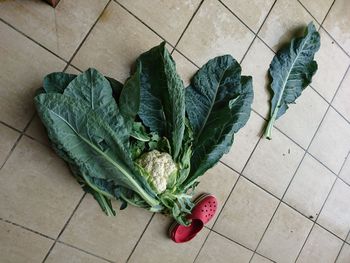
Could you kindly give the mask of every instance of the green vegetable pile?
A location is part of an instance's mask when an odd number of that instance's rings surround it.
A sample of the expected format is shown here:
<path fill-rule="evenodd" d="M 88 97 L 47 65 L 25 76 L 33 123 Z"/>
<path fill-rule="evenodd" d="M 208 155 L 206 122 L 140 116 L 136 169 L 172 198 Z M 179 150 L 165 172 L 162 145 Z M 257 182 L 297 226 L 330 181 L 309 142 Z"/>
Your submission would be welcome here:
<path fill-rule="evenodd" d="M 59 72 L 47 75 L 35 98 L 35 102 L 38 113 L 46 129 L 53 148 L 68 164 L 74 176 L 86 192 L 92 194 L 107 215 L 116 215 L 110 200 L 115 199 L 122 201 L 120 209 L 126 208 L 127 204 L 170 215 L 183 225 L 189 225 L 186 217 L 191 211 L 193 205 L 191 198 L 199 177 L 216 164 L 224 153 L 228 152 L 233 142 L 234 134 L 245 125 L 250 116 L 253 93 L 251 77 L 241 76 L 241 67 L 230 55 L 213 58 L 194 75 L 190 86 L 185 89 L 182 81 L 176 71 L 175 63 L 163 43 L 143 54 L 136 60 L 136 70 L 127 80 L 124 85 L 113 79 L 105 77 L 94 69 L 89 69 L 78 76 Z"/>

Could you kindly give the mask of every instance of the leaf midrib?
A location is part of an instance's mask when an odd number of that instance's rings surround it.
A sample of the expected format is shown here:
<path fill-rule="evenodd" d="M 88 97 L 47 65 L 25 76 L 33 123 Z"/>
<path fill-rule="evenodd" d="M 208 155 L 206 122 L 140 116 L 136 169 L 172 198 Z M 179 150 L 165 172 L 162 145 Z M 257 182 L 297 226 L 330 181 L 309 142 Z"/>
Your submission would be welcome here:
<path fill-rule="evenodd" d="M 206 116 L 202 126 L 198 133 L 198 135 L 196 139 L 197 140 L 200 136 L 208 120 L 209 116 L 210 116 L 214 105 L 218 90 L 220 86 L 221 81 L 227 70 L 227 68 L 226 68 L 222 75 L 221 75 L 219 80 L 218 83 L 215 93 L 214 100 L 213 99 L 210 107 L 210 110 L 208 112 L 207 116 Z"/>
<path fill-rule="evenodd" d="M 307 37 L 304 42 L 301 49 L 298 53 L 289 70 L 286 78 L 282 86 L 283 87 L 278 99 L 276 107 L 274 110 L 272 117 L 277 116 L 278 110 L 281 105 L 282 98 L 285 90 L 285 88 L 294 65 L 298 59 L 300 54 L 301 54 L 305 46 L 309 39 Z M 311 32 L 310 37 L 312 34 Z"/>
<path fill-rule="evenodd" d="M 109 162 L 115 167 L 121 171 L 127 178 L 136 189 L 142 193 L 144 193 L 144 191 L 139 185 L 134 183 L 134 179 L 130 176 L 128 172 L 121 167 L 118 163 L 114 162 L 111 158 L 99 149 L 93 144 L 91 143 L 85 138 L 78 133 L 70 123 L 66 121 L 63 117 L 57 114 L 57 113 L 50 109 L 47 110 L 63 121 L 77 136 L 92 148 L 97 152 L 100 154 Z"/>

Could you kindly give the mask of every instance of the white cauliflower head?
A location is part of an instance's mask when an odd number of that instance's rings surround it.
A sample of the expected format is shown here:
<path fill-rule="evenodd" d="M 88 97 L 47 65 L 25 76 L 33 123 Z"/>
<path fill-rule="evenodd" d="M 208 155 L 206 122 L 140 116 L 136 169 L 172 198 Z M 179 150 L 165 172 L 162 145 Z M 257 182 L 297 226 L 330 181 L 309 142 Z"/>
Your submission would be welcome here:
<path fill-rule="evenodd" d="M 148 181 L 149 180 L 154 189 L 158 194 L 164 192 L 166 189 L 169 176 L 177 171 L 177 166 L 172 159 L 170 154 L 164 152 L 160 152 L 156 150 L 151 151 L 146 153 L 141 156 L 136 162 L 139 166 L 140 165 L 149 175 Z"/>

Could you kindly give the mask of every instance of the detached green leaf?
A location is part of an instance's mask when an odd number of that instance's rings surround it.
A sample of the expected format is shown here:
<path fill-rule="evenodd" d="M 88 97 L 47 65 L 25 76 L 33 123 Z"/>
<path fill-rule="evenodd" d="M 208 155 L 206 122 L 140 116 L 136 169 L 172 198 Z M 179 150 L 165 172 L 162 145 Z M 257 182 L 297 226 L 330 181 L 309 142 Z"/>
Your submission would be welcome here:
<path fill-rule="evenodd" d="M 185 108 L 185 100 L 184 98 L 185 90 L 182 82 L 176 71 L 175 64 L 169 53 L 165 47 L 165 41 L 163 43 L 143 54 L 138 59 L 138 63 L 142 63 L 141 82 L 141 101 L 139 115 L 144 124 L 153 132 L 157 132 L 160 136 L 164 136 L 168 138 L 171 144 L 172 154 L 173 159 L 177 161 L 180 150 L 184 132 Z"/>
<path fill-rule="evenodd" d="M 279 51 L 272 60 L 269 71 L 272 79 L 271 88 L 273 92 L 273 96 L 271 103 L 270 119 L 265 132 L 265 137 L 271 140 L 271 133 L 275 120 L 284 114 L 288 108 L 288 104 L 293 103 L 301 94 L 304 89 L 311 83 L 312 77 L 317 70 L 317 64 L 313 57 L 320 47 L 320 36 L 312 22 L 308 26 L 303 37 L 292 39 L 291 43 L 285 48 Z"/>
<path fill-rule="evenodd" d="M 253 97 L 252 81 L 251 77 L 241 77 L 241 66 L 229 55 L 225 55 L 211 60 L 200 69 L 193 78 L 192 83 L 186 90 L 186 111 L 191 125 L 193 129 L 193 153 L 191 159 L 191 167 L 190 174 L 184 183 L 184 188 L 188 188 L 200 176 L 217 163 L 224 153 L 228 151 L 233 142 L 233 136 L 249 119 Z"/>

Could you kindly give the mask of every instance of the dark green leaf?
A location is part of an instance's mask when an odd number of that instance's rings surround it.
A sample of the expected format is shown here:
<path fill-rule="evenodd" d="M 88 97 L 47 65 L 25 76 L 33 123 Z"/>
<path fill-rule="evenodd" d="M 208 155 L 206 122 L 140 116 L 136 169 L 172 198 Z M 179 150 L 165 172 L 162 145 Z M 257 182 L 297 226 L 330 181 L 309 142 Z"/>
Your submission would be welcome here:
<path fill-rule="evenodd" d="M 123 84 L 116 80 L 110 77 L 106 77 L 106 78 L 109 82 L 111 86 L 112 89 L 112 93 L 114 98 L 116 102 L 119 101 L 120 95 L 123 88 Z"/>
<path fill-rule="evenodd" d="M 47 93 L 63 93 L 65 89 L 72 80 L 76 78 L 77 75 L 73 74 L 70 74 L 62 72 L 53 72 L 55 73 L 51 73 L 46 76 L 45 77 L 43 83 L 43 88 L 46 92 Z"/>
<path fill-rule="evenodd" d="M 271 131 L 275 120 L 285 113 L 288 108 L 288 104 L 293 103 L 301 94 L 304 89 L 311 83 L 312 77 L 315 73 L 317 69 L 317 64 L 314 58 L 315 53 L 319 50 L 320 44 L 320 36 L 312 22 L 308 26 L 303 37 L 292 39 L 291 43 L 285 48 L 281 50 L 276 54 L 271 63 L 269 72 L 272 79 L 271 88 L 273 92 L 273 96 L 271 103 L 270 119 L 265 132 L 265 137 L 271 139 Z"/>
<path fill-rule="evenodd" d="M 35 98 L 36 106 L 39 114 L 43 122 L 46 127 L 50 138 L 53 143 L 64 150 L 79 169 L 83 175 L 85 174 L 90 177 L 94 177 L 111 180 L 117 185 L 126 187 L 138 193 L 151 205 L 156 205 L 159 203 L 154 199 L 155 195 L 143 177 L 139 176 L 133 164 L 128 150 L 109 126 L 86 104 L 64 95 L 51 93 L 52 94 L 41 94 Z"/>
<path fill-rule="evenodd" d="M 71 97 L 79 101 L 83 101 L 106 121 L 119 136 L 123 143 L 127 144 L 129 137 L 129 133 L 126 129 L 123 117 L 119 114 L 119 110 L 115 101 L 112 96 L 112 90 L 109 81 L 101 74 L 95 69 L 90 68 L 72 80 L 64 91 L 64 95 Z"/>
<path fill-rule="evenodd" d="M 143 122 L 150 130 L 168 138 L 170 142 L 172 150 L 172 156 L 176 161 L 180 151 L 184 128 L 185 109 L 184 92 L 184 88 L 183 83 L 176 72 L 175 64 L 169 53 L 165 47 L 165 41 L 162 44 L 141 55 L 138 59 L 138 63 L 142 64 L 141 83 L 141 102 L 139 115 Z"/>
<path fill-rule="evenodd" d="M 130 131 L 132 130 L 134 121 L 140 107 L 140 82 L 141 66 L 142 65 L 138 64 L 137 70 L 126 82 L 121 92 L 119 100 L 119 107 L 120 111 L 124 118 L 125 124 L 128 130 Z"/>
<path fill-rule="evenodd" d="M 200 176 L 217 163 L 224 153 L 227 153 L 233 141 L 233 136 L 249 119 L 253 97 L 252 81 L 250 77 L 240 77 L 241 69 L 238 63 L 229 55 L 225 55 L 211 60 L 198 71 L 194 77 L 191 84 L 186 90 L 186 111 L 191 125 L 193 129 L 194 142 L 193 143 L 193 154 L 191 160 L 191 169 L 190 174 L 184 183 L 183 187 L 188 188 Z"/>

